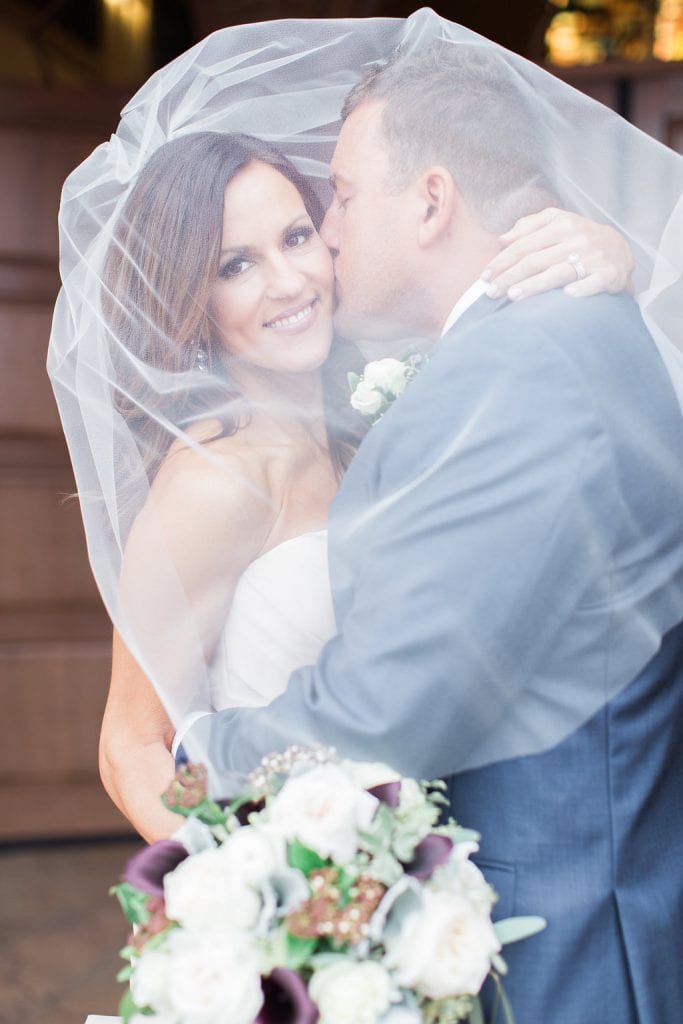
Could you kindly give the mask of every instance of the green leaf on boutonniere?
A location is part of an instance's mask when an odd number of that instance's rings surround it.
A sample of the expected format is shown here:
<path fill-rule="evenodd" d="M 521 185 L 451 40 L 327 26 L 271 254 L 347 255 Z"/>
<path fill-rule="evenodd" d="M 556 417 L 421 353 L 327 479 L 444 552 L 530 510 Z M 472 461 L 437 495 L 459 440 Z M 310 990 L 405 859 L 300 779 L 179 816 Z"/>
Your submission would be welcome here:
<path fill-rule="evenodd" d="M 307 876 L 313 871 L 325 867 L 330 866 L 332 862 L 328 859 L 324 859 L 314 851 L 305 846 L 296 840 L 289 844 L 287 852 L 287 860 L 290 867 L 300 870 L 303 874 Z"/>
<path fill-rule="evenodd" d="M 308 961 L 314 952 L 318 943 L 317 938 L 301 938 L 287 933 L 285 939 L 285 947 L 286 967 L 291 970 L 298 970 Z"/>
<path fill-rule="evenodd" d="M 147 908 L 147 902 L 149 895 L 135 888 L 126 881 L 110 888 L 109 894 L 116 896 L 127 920 L 132 924 L 144 925 L 150 920 L 151 916 L 150 912 Z"/>
<path fill-rule="evenodd" d="M 349 388 L 352 393 L 356 388 L 359 383 L 361 378 L 357 373 L 353 372 L 347 372 L 347 380 Z"/>

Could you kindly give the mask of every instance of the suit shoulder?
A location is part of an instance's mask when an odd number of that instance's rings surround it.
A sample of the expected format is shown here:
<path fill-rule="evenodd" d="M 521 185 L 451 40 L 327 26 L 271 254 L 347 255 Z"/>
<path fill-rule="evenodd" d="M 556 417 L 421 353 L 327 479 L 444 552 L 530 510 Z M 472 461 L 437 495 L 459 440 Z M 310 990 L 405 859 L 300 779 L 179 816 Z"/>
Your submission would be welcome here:
<path fill-rule="evenodd" d="M 529 362 L 555 362 L 558 368 L 564 363 L 566 371 L 595 378 L 610 376 L 616 384 L 634 374 L 644 374 L 651 388 L 671 390 L 670 382 L 655 344 L 644 322 L 638 304 L 627 294 L 611 295 L 605 293 L 586 299 L 573 299 L 556 290 L 518 303 L 509 303 L 478 318 L 452 334 L 453 348 L 460 347 L 473 353 L 479 348 L 483 358 L 488 351 L 493 359 L 512 368 L 517 362 L 520 373 Z"/>

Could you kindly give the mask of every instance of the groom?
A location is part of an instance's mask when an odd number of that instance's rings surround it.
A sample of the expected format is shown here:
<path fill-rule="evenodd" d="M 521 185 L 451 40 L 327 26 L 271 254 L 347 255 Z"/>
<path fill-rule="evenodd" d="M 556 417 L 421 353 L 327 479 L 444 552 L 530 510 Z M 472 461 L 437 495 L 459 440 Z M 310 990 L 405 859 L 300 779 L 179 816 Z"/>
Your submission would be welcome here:
<path fill-rule="evenodd" d="M 322 237 L 336 253 L 340 330 L 373 335 L 378 353 L 390 354 L 399 336 L 440 337 L 429 364 L 363 442 L 330 512 L 330 569 L 339 631 L 315 664 L 294 674 L 287 692 L 267 708 L 221 712 L 198 721 L 190 730 L 222 772 L 251 769 L 265 753 L 293 743 L 328 742 L 350 757 L 386 761 L 407 775 L 448 778 L 454 816 L 482 832 L 481 864 L 500 896 L 499 915 L 538 913 L 548 918 L 548 931 L 505 952 L 511 969 L 506 984 L 518 1024 L 661 1024 L 678 1019 L 683 1001 L 683 465 L 683 422 L 670 383 L 633 302 L 622 294 L 576 302 L 557 292 L 520 304 L 488 300 L 478 277 L 496 250 L 495 238 L 520 215 L 544 207 L 552 194 L 526 113 L 492 66 L 461 57 L 462 49 L 402 58 L 352 92 L 331 169 L 336 196 L 323 224 Z"/>

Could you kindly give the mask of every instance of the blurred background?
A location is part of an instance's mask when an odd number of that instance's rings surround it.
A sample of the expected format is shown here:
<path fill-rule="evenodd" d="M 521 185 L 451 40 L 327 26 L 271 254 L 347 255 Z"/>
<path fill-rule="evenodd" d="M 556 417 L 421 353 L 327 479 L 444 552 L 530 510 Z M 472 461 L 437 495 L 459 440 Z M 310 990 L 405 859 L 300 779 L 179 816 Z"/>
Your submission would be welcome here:
<path fill-rule="evenodd" d="M 125 859 L 139 845 L 100 787 L 97 772 L 97 736 L 108 683 L 110 627 L 90 575 L 77 502 L 63 499 L 75 488 L 44 366 L 53 303 L 58 289 L 57 214 L 61 184 L 69 172 L 117 127 L 119 110 L 148 75 L 212 31 L 228 25 L 287 17 L 405 16 L 420 5 L 395 0 L 135 0 L 0 0 L 0 701 L 0 1021 L 4 1024 L 81 1024 L 88 1012 L 114 1013 L 118 994 L 116 952 L 126 935 L 108 890 Z M 612 108 L 663 143 L 683 153 L 683 0 L 454 0 L 431 5 L 442 15 L 471 28 L 542 65 Z"/>

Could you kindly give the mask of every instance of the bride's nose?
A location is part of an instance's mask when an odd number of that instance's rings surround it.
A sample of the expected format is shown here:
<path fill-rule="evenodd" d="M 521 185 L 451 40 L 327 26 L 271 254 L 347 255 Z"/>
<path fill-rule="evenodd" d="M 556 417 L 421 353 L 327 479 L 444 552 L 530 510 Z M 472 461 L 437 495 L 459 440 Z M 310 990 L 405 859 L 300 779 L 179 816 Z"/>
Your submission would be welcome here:
<path fill-rule="evenodd" d="M 266 288 L 269 298 L 287 298 L 297 296 L 304 288 L 306 276 L 291 257 L 283 253 L 271 260 L 268 268 Z"/>

